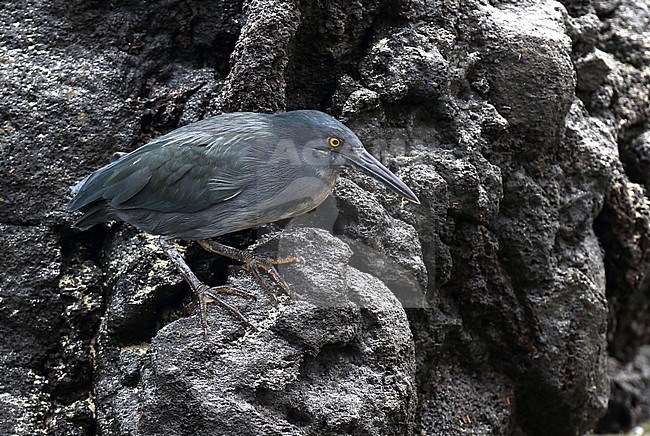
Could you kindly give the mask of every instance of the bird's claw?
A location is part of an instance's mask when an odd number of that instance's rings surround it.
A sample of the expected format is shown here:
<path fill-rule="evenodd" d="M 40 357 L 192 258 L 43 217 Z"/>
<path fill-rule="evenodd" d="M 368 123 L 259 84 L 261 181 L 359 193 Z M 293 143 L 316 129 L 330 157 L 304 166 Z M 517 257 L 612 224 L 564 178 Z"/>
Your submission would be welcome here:
<path fill-rule="evenodd" d="M 255 295 L 226 286 L 221 286 L 211 287 L 201 283 L 195 290 L 199 301 L 200 318 L 206 340 L 208 336 L 207 311 L 207 303 L 215 303 L 227 310 L 241 321 L 245 325 L 254 329 L 255 327 L 236 307 L 219 298 L 219 294 L 226 294 L 238 296 L 250 300 L 256 300 Z"/>
<path fill-rule="evenodd" d="M 300 257 L 288 257 L 286 258 L 272 259 L 268 259 L 272 265 L 281 265 L 295 263 L 305 263 L 304 258 Z"/>
<path fill-rule="evenodd" d="M 304 261 L 303 258 L 293 257 L 273 259 L 255 255 L 248 251 L 241 250 L 209 240 L 198 240 L 198 242 L 205 250 L 235 259 L 243 263 L 241 266 L 236 266 L 230 267 L 230 271 L 244 270 L 251 274 L 258 283 L 273 300 L 277 300 L 272 290 L 262 279 L 259 272 L 261 270 L 265 271 L 280 287 L 285 294 L 289 295 L 292 299 L 296 299 L 296 295 L 292 291 L 289 286 L 280 275 L 275 266 Z"/>
<path fill-rule="evenodd" d="M 260 274 L 260 269 L 268 274 L 274 282 L 278 284 L 284 293 L 294 300 L 296 296 L 289 286 L 276 269 L 275 265 L 282 265 L 299 262 L 304 262 L 303 258 L 294 257 L 275 259 L 252 255 L 241 265 L 232 265 L 231 270 L 243 270 L 252 275 L 255 280 L 274 301 L 277 302 L 277 298 L 273 291 L 263 279 Z"/>
<path fill-rule="evenodd" d="M 251 293 L 235 289 L 228 286 L 222 286 L 210 287 L 204 284 L 199 287 L 198 291 L 204 294 L 204 295 L 212 299 L 205 302 L 212 302 L 212 300 L 217 300 L 217 294 L 226 294 L 238 296 L 244 298 L 248 300 L 256 300 L 257 297 Z"/>

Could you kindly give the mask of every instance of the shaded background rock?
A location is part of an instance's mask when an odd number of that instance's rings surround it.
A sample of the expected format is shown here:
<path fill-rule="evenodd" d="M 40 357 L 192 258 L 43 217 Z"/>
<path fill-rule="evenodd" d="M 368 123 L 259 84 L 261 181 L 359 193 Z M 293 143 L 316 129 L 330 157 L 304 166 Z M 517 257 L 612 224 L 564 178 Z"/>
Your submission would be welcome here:
<path fill-rule="evenodd" d="M 639 350 L 650 341 L 650 218 L 648 174 L 650 5 L 632 0 L 602 1 L 437 2 L 396 0 L 347 2 L 261 1 L 58 2 L 31 0 L 0 5 L 0 216 L 1 238 L 0 323 L 3 370 L 0 379 L 0 429 L 3 434 L 208 434 L 212 433 L 367 434 L 580 434 L 597 427 L 602 431 L 628 428 L 650 415 L 646 392 L 650 384 L 647 359 Z M 294 221 L 225 237 L 224 242 L 244 247 L 268 231 L 287 227 L 286 233 L 267 237 L 258 249 L 302 254 L 312 261 L 283 271 L 310 297 L 321 295 L 318 306 L 308 300 L 274 306 L 246 275 L 228 276 L 228 261 L 205 254 L 193 244 L 181 244 L 187 259 L 205 281 L 216 284 L 231 280 L 260 293 L 258 302 L 235 301 L 261 328 L 250 332 L 217 308 L 210 309 L 211 336 L 203 343 L 189 291 L 152 239 L 118 223 L 80 232 L 70 227 L 73 217 L 65 211 L 70 185 L 119 151 L 128 151 L 173 128 L 224 111 L 318 108 L 345 119 L 371 151 L 417 192 L 422 205 L 403 205 L 395 195 L 364 175 L 349 173 L 338 183 L 333 197 L 315 211 Z"/>

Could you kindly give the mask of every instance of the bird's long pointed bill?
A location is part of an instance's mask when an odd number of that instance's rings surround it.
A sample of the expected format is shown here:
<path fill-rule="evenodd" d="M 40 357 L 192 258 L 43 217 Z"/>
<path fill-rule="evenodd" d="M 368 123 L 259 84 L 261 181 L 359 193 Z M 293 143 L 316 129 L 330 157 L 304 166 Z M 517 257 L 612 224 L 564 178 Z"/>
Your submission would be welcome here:
<path fill-rule="evenodd" d="M 368 152 L 364 150 L 359 156 L 345 156 L 354 166 L 366 174 L 378 180 L 398 194 L 410 201 L 416 204 L 420 204 L 419 200 L 409 187 Z"/>

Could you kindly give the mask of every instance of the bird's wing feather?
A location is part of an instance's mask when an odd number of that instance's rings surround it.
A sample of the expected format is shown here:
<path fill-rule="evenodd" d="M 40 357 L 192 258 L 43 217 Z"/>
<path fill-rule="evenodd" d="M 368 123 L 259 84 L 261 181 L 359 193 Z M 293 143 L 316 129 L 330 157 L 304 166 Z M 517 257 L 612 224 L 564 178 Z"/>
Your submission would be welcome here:
<path fill-rule="evenodd" d="M 249 155 L 250 141 L 233 131 L 223 131 L 218 134 L 198 129 L 180 129 L 153 141 L 92 174 L 77 190 L 76 196 L 70 205 L 71 210 L 83 209 L 95 201 L 105 201 L 114 209 L 145 209 L 162 212 L 192 213 L 237 196 L 251 179 L 252 174 Z"/>

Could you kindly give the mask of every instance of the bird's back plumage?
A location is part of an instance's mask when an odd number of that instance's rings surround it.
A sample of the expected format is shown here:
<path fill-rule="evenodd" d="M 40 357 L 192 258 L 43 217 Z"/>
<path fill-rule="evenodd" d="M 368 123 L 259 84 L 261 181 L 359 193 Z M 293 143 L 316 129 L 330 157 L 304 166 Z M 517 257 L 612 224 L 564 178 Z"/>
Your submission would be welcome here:
<path fill-rule="evenodd" d="M 102 222 L 118 219 L 128 222 L 147 232 L 189 239 L 200 239 L 239 230 L 304 212 L 321 201 L 331 188 L 335 179 L 333 174 L 322 180 L 315 178 L 298 162 L 287 162 L 296 166 L 294 171 L 286 167 L 265 165 L 281 139 L 271 134 L 271 125 L 278 122 L 278 116 L 248 113 L 232 113 L 206 119 L 175 130 L 121 157 L 116 161 L 96 171 L 73 188 L 74 198 L 68 208 L 84 212 L 75 224 L 83 229 Z M 301 170 L 307 177 L 290 191 L 304 204 L 295 205 L 288 201 L 286 206 L 253 207 L 255 202 L 278 201 L 286 186 L 301 178 Z M 260 172 L 266 176 L 263 181 L 258 179 Z M 304 116 L 313 116 L 310 111 L 304 111 Z"/>

